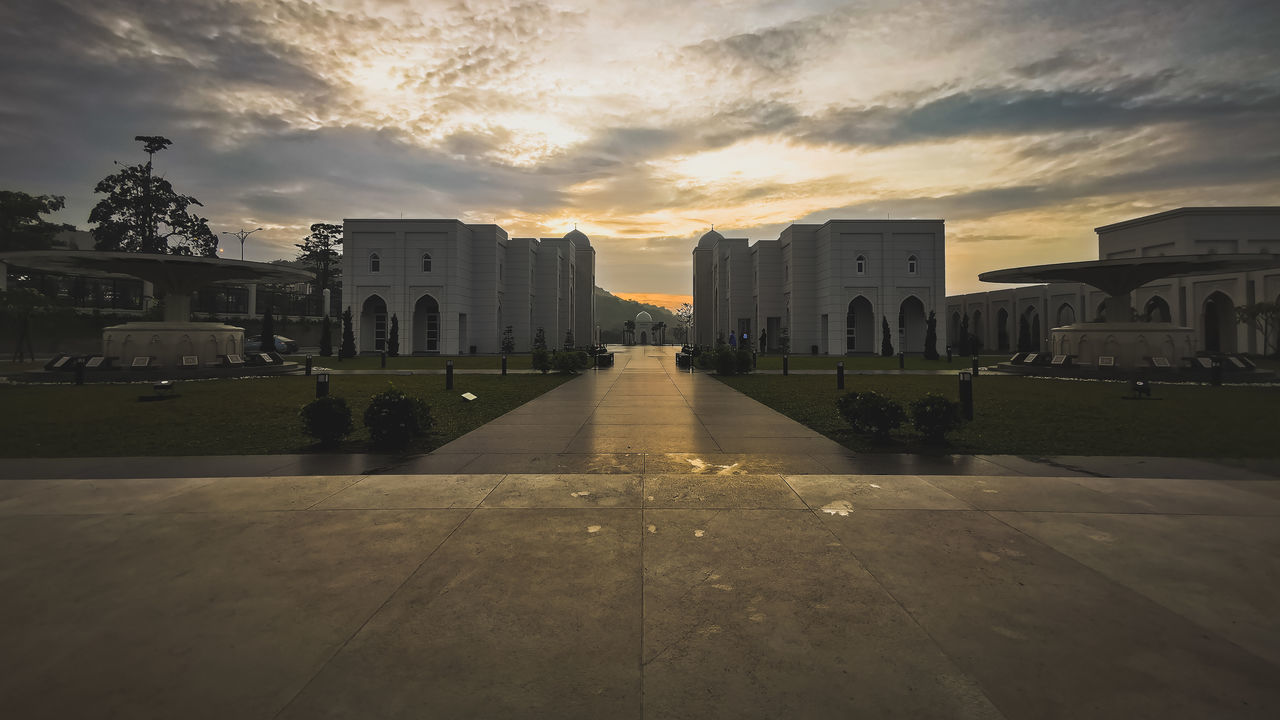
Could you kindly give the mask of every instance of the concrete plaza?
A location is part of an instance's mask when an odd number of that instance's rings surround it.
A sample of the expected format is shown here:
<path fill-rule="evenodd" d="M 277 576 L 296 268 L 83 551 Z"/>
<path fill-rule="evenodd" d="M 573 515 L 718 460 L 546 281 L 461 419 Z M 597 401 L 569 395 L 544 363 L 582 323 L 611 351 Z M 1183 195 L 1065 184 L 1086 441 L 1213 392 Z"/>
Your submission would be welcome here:
<path fill-rule="evenodd" d="M 668 348 L 622 350 L 616 368 L 588 373 L 425 457 L 301 456 L 0 461 L 0 705 L 6 717 L 476 718 L 1274 718 L 1280 711 L 1280 483 L 1268 464 L 1246 467 L 1186 459 L 858 456 L 701 374 L 677 373 Z"/>

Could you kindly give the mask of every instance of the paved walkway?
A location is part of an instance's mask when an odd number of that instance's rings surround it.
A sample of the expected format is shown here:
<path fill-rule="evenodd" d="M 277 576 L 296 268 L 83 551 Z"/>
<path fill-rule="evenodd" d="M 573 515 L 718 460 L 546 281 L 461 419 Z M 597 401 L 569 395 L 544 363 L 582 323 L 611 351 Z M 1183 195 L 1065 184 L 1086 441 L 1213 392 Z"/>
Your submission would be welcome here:
<path fill-rule="evenodd" d="M 676 374 L 670 361 L 636 348 L 617 368 L 580 378 L 423 459 L 351 456 L 341 468 L 310 473 L 306 457 L 123 460 L 17 461 L 0 465 L 0 707 L 11 717 L 937 718 L 1273 718 L 1280 709 L 1280 481 L 1262 471 L 1207 462 L 1104 458 L 954 458 L 935 461 L 857 458 L 703 376 Z"/>

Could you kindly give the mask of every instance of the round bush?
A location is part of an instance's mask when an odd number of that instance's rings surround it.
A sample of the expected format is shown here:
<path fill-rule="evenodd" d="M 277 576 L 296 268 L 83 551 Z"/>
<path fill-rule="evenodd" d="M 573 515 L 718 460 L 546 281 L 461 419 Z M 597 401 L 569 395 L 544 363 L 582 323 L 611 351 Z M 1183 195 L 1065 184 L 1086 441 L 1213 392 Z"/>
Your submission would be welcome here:
<path fill-rule="evenodd" d="M 714 365 L 716 373 L 723 376 L 730 376 L 735 374 L 737 368 L 736 351 L 726 345 L 722 345 L 717 347 L 714 353 Z"/>
<path fill-rule="evenodd" d="M 567 350 L 554 353 L 551 359 L 551 365 L 558 373 L 571 374 L 586 369 L 590 361 L 588 355 L 582 351 Z"/>
<path fill-rule="evenodd" d="M 750 351 L 740 348 L 735 352 L 736 372 L 740 374 L 749 374 L 752 370 L 752 355 Z"/>
<path fill-rule="evenodd" d="M 944 443 L 946 433 L 960 426 L 962 421 L 959 403 L 935 393 L 930 393 L 910 403 L 910 412 L 913 424 L 928 442 Z"/>
<path fill-rule="evenodd" d="M 848 393 L 836 402 L 842 416 L 847 420 L 856 432 L 874 434 L 878 439 L 887 440 L 892 430 L 900 426 L 907 417 L 903 408 L 898 402 L 872 391 Z"/>
<path fill-rule="evenodd" d="M 544 349 L 533 349 L 531 357 L 531 367 L 545 374 L 551 369 L 551 356 L 549 352 Z"/>
<path fill-rule="evenodd" d="M 344 398 L 328 396 L 316 399 L 302 407 L 299 414 L 302 420 L 304 433 L 319 440 L 322 445 L 334 445 L 352 431 L 353 426 L 351 411 Z"/>
<path fill-rule="evenodd" d="M 374 447 L 389 449 L 401 449 L 407 446 L 413 438 L 422 436 L 431 430 L 432 423 L 429 408 L 421 398 L 411 396 L 393 387 L 373 396 L 364 414 L 364 424 L 369 430 Z"/>

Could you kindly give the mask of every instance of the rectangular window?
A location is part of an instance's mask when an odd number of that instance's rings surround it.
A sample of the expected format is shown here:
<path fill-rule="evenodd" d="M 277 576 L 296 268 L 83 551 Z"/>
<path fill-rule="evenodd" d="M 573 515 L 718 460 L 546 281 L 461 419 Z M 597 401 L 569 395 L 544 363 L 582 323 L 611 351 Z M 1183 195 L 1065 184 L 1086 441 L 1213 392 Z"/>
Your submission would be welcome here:
<path fill-rule="evenodd" d="M 374 315 L 374 328 L 375 350 L 382 351 L 386 349 L 387 327 L 387 315 L 384 313 L 378 313 Z"/>

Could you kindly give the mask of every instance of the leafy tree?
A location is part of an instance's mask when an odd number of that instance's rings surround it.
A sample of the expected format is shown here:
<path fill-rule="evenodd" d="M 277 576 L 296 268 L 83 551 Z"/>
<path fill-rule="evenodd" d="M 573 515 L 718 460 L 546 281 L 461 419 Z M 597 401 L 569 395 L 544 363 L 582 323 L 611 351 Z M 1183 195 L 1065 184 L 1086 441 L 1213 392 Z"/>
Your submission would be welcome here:
<path fill-rule="evenodd" d="M 533 345 L 533 349 L 545 351 L 547 349 L 545 331 L 541 326 L 536 329 Z"/>
<path fill-rule="evenodd" d="M 391 357 L 397 357 L 399 354 L 399 333 L 398 320 L 397 315 L 393 313 L 391 319 L 389 333 L 386 342 L 387 355 Z"/>
<path fill-rule="evenodd" d="M 937 336 L 936 327 L 937 323 L 934 311 L 931 310 L 928 316 L 924 350 L 923 355 L 925 359 L 931 360 L 935 360 L 939 359 L 939 354 L 937 348 Z"/>
<path fill-rule="evenodd" d="M 332 332 L 331 321 L 328 315 L 324 315 L 322 323 L 320 342 L 320 354 L 325 357 L 330 357 L 333 353 Z"/>
<path fill-rule="evenodd" d="M 65 206 L 65 197 L 49 195 L 33 196 L 17 191 L 0 191 L 0 251 L 40 250 L 51 248 L 55 234 L 62 230 L 74 228 L 70 225 L 50 223 L 39 217 L 60 210 Z"/>
<path fill-rule="evenodd" d="M 153 177 L 152 155 L 171 144 L 167 139 L 157 136 L 140 136 L 134 139 L 144 142 L 149 158 L 145 164 L 124 166 L 98 183 L 94 192 L 107 195 L 91 210 L 89 222 L 98 225 L 92 230 L 97 250 L 141 252 L 212 257 L 217 253 L 218 239 L 207 226 L 207 220 L 191 212 L 192 206 L 203 206 L 196 198 L 177 193 L 167 179 Z"/>
<path fill-rule="evenodd" d="M 273 309 L 269 304 L 262 318 L 260 339 L 261 341 L 261 352 L 276 352 L 276 347 L 274 337 L 274 326 Z"/>
<path fill-rule="evenodd" d="M 693 306 L 689 303 L 683 303 L 675 310 L 674 314 L 678 323 L 676 331 L 678 335 L 682 335 L 687 338 L 688 333 L 693 321 Z"/>
<path fill-rule="evenodd" d="M 339 357 L 355 357 L 356 353 L 354 336 L 353 331 L 353 319 L 351 309 L 349 305 L 345 310 L 342 316 L 342 339 L 339 353 Z"/>
<path fill-rule="evenodd" d="M 1275 342 L 1273 334 L 1280 322 L 1280 304 L 1269 302 L 1259 302 L 1248 305 L 1239 306 L 1235 310 L 1237 322 L 1249 325 L 1262 335 L 1262 346 L 1260 350 L 1262 355 L 1280 354 L 1280 347 L 1272 348 L 1280 343 Z"/>
<path fill-rule="evenodd" d="M 300 249 L 296 260 L 301 262 L 316 275 L 317 281 L 316 286 L 318 290 L 328 289 L 339 278 L 341 271 L 341 255 L 337 249 L 343 242 L 343 226 L 339 224 L 325 223 L 315 223 L 310 226 L 310 234 L 304 238 L 303 243 L 294 246 Z"/>
<path fill-rule="evenodd" d="M 891 329 L 886 317 L 882 315 L 882 334 L 881 355 L 885 357 L 891 357 L 895 354 L 891 339 Z"/>
<path fill-rule="evenodd" d="M 624 323 L 624 344 L 634 344 L 635 340 L 635 328 L 636 326 L 634 320 L 626 320 Z"/>
<path fill-rule="evenodd" d="M 510 354 L 514 352 L 515 344 L 513 333 L 513 326 L 509 325 L 504 328 L 503 337 L 501 343 L 501 349 L 504 354 Z"/>

